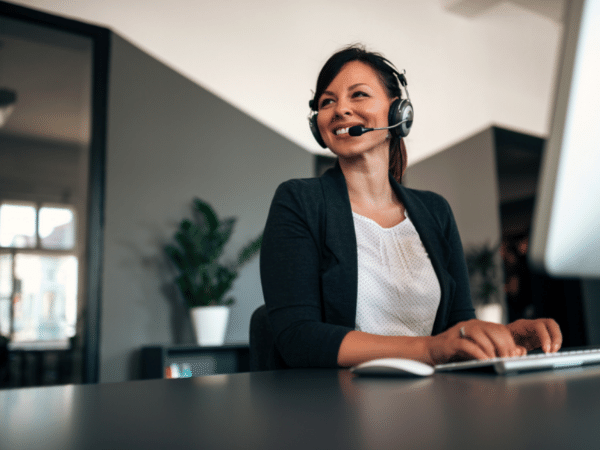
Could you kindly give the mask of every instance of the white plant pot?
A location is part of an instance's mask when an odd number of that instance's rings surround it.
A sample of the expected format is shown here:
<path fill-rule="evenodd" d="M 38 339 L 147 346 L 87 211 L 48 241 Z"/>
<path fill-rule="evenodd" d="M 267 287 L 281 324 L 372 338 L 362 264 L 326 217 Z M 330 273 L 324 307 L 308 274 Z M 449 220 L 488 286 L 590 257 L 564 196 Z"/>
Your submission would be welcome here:
<path fill-rule="evenodd" d="M 491 303 L 493 304 L 481 305 L 476 307 L 476 315 L 477 319 L 488 322 L 499 323 L 503 323 L 503 306 L 499 303 Z"/>
<path fill-rule="evenodd" d="M 191 316 L 196 336 L 197 344 L 201 346 L 219 346 L 224 344 L 230 308 L 226 306 L 202 306 L 198 307 L 190 308 Z"/>

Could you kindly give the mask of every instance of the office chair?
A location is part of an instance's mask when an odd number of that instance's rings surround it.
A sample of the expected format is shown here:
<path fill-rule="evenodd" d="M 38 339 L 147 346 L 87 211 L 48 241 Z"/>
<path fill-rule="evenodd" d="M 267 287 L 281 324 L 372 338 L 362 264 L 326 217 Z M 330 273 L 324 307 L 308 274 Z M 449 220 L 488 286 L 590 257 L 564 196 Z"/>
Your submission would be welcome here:
<path fill-rule="evenodd" d="M 275 370 L 288 368 L 275 346 L 273 334 L 268 318 L 266 306 L 262 305 L 253 312 L 250 322 L 249 344 L 250 350 L 250 371 L 256 371 Z"/>

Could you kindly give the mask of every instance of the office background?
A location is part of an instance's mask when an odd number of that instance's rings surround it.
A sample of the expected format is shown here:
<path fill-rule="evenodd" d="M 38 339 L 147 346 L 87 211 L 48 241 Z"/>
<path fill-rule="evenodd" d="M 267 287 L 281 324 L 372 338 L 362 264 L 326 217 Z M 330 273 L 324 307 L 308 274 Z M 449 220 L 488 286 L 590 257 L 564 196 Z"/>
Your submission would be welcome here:
<path fill-rule="evenodd" d="M 546 9 L 534 2 L 432 1 L 370 4 L 368 12 L 357 4 L 331 2 L 284 6 L 270 2 L 248 5 L 244 2 L 223 2 L 219 5 L 180 1 L 166 6 L 159 2 L 76 3 L 29 1 L 16 3 L 112 29 L 109 83 L 107 149 L 100 344 L 100 381 L 121 381 L 136 375 L 136 349 L 150 343 L 180 343 L 192 340 L 190 323 L 168 290 L 168 277 L 160 250 L 181 217 L 189 212 L 191 197 L 198 195 L 214 204 L 220 214 L 240 217 L 231 247 L 233 251 L 262 228 L 273 191 L 283 179 L 313 175 L 313 153 L 319 152 L 306 127 L 307 102 L 320 66 L 332 51 L 349 42 L 362 41 L 407 69 L 411 96 L 419 116 L 408 142 L 410 161 L 415 164 L 495 124 L 542 136 L 546 135 L 561 32 L 561 1 Z M 257 260 L 242 272 L 233 293 L 239 300 L 233 311 L 227 341 L 246 342 L 249 315 L 262 301 Z M 490 231 L 497 234 L 497 219 L 488 217 Z"/>
<path fill-rule="evenodd" d="M 424 0 L 418 2 L 378 0 L 366 4 L 360 1 L 310 0 L 293 2 L 228 0 L 222 2 L 175 0 L 170 2 L 133 0 L 98 2 L 65 2 L 58 0 L 17 0 L 13 3 L 109 28 L 145 52 L 309 151 L 319 151 L 306 126 L 307 106 L 318 72 L 326 59 L 339 47 L 358 41 L 383 53 L 401 69 L 405 69 L 418 118 L 408 141 L 411 162 L 416 162 L 474 134 L 492 123 L 538 135 L 547 134 L 562 27 L 564 0 Z"/>

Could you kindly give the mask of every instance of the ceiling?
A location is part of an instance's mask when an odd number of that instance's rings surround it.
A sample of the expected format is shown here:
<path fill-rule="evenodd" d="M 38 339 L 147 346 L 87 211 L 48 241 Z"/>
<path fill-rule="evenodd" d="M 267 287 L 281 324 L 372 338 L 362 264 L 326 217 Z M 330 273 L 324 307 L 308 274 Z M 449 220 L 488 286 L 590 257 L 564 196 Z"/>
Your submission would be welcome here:
<path fill-rule="evenodd" d="M 508 2 L 505 0 L 442 0 L 442 6 L 451 12 L 468 17 L 476 17 L 494 8 L 503 3 L 511 3 L 520 6 L 533 12 L 544 16 L 556 22 L 562 22 L 564 12 L 565 0 L 509 0 Z"/>
<path fill-rule="evenodd" d="M 445 85 L 434 78 L 423 66 L 428 63 L 436 73 L 454 62 L 446 60 L 442 48 L 451 37 L 435 36 L 435 28 L 442 24 L 454 33 L 459 45 L 478 46 L 473 37 L 477 31 L 502 20 L 512 20 L 521 28 L 525 22 L 523 17 L 544 27 L 560 27 L 565 0 L 422 0 L 419 4 L 404 0 L 371 0 L 367 9 L 362 2 L 351 0 L 305 0 L 306 5 L 270 0 L 263 0 L 251 4 L 240 0 L 212 3 L 184 0 L 174 0 L 168 4 L 158 0 L 106 0 L 102 2 L 70 2 L 46 0 L 22 0 L 15 3 L 111 28 L 160 60 L 307 150 L 316 153 L 323 152 L 312 139 L 306 125 L 307 101 L 320 66 L 331 52 L 350 42 L 364 41 L 370 49 L 377 49 L 394 61 L 405 59 L 410 69 L 408 80 L 419 79 L 408 86 L 417 111 L 431 126 L 423 128 L 410 144 L 422 157 L 440 150 L 462 136 L 472 133 L 480 123 L 477 117 L 464 129 L 458 129 L 455 123 L 438 123 L 433 101 L 424 98 L 440 90 L 439 103 L 451 104 L 451 89 L 463 98 L 469 87 L 469 74 L 460 74 L 459 84 L 449 75 Z M 89 44 L 82 42 L 70 47 L 60 40 L 34 39 L 28 34 L 6 33 L 4 25 L 0 34 L 0 86 L 14 88 L 18 93 L 18 106 L 2 132 L 19 135 L 29 135 L 70 142 L 87 142 L 89 135 Z M 482 72 L 468 56 L 459 54 L 475 72 Z M 399 39 L 390 41 L 389 15 L 393 16 L 391 25 Z M 543 132 L 543 125 L 533 125 L 533 134 Z M 482 106 L 467 108 L 477 116 Z M 467 101 L 478 102 L 477 93 Z M 457 118 L 457 124 L 469 122 L 463 119 Z M 409 46 L 403 45 L 413 35 Z"/>

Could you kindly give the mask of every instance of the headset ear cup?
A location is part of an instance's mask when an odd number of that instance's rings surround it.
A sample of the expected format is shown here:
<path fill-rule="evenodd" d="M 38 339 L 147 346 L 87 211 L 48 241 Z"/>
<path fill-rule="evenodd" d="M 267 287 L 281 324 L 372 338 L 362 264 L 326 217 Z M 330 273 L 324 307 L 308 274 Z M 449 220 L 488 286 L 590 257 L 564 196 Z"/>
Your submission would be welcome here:
<path fill-rule="evenodd" d="M 309 117 L 309 126 L 312 133 L 314 137 L 319 144 L 322 148 L 326 148 L 326 145 L 322 138 L 322 137 L 318 128 L 317 121 L 317 115 L 319 114 L 313 114 L 313 115 Z"/>
<path fill-rule="evenodd" d="M 408 99 L 397 99 L 391 104 L 388 118 L 389 126 L 396 124 L 403 121 L 407 121 L 400 125 L 391 129 L 394 134 L 403 138 L 409 134 L 413 121 L 414 111 L 412 105 Z"/>
<path fill-rule="evenodd" d="M 399 107 L 402 100 L 400 99 L 395 99 L 390 106 L 388 117 L 388 126 L 391 126 L 396 123 L 400 122 Z M 397 134 L 396 132 L 396 128 L 391 129 L 391 131 Z"/>

